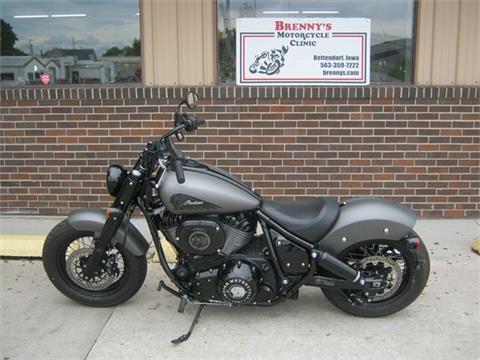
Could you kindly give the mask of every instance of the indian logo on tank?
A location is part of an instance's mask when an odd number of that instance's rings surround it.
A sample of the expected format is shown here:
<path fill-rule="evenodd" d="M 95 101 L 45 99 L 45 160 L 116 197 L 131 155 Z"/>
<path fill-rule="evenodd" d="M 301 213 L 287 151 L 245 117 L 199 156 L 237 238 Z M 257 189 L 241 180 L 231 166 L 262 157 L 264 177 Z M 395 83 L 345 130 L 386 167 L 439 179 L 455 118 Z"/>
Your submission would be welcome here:
<path fill-rule="evenodd" d="M 187 195 L 181 194 L 175 194 L 170 197 L 170 202 L 173 206 L 175 210 L 194 209 L 202 210 L 205 209 L 217 209 L 221 207 L 219 206 Z"/>
<path fill-rule="evenodd" d="M 204 201 L 197 201 L 188 199 L 183 202 L 183 205 L 187 206 L 191 205 L 189 206 L 194 206 L 203 205 L 204 203 Z"/>

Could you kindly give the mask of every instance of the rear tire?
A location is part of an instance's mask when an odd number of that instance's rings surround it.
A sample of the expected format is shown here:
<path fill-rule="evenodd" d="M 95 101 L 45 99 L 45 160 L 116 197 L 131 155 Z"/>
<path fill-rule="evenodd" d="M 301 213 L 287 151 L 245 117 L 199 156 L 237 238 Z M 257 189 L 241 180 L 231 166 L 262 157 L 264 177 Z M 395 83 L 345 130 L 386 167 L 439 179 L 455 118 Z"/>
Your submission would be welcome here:
<path fill-rule="evenodd" d="M 100 290 L 90 290 L 79 285 L 79 280 L 73 281 L 71 275 L 72 271 L 67 270 L 66 260 L 67 250 L 71 244 L 80 239 L 86 237 L 93 237 L 93 232 L 75 230 L 66 219 L 54 227 L 48 235 L 43 248 L 43 253 L 42 257 L 44 268 L 49 278 L 56 288 L 66 296 L 75 301 L 87 306 L 104 307 L 114 306 L 126 301 L 136 294 L 142 285 L 146 276 L 147 266 L 146 255 L 136 257 L 123 248 L 117 246 L 115 250 L 120 254 L 122 260 L 123 270 L 121 276 L 113 283 L 104 289 Z"/>
<path fill-rule="evenodd" d="M 415 252 L 417 260 L 416 267 L 407 260 L 407 266 L 411 267 L 410 271 L 405 276 L 399 289 L 392 297 L 382 301 L 362 304 L 358 304 L 351 301 L 344 290 L 322 288 L 322 291 L 329 301 L 338 308 L 352 315 L 364 317 L 380 317 L 390 315 L 403 309 L 413 302 L 421 293 L 426 285 L 428 280 L 430 268 L 430 264 L 428 252 L 421 239 L 419 246 Z M 399 242 L 395 242 L 395 247 L 402 247 L 404 251 L 409 251 L 404 245 Z M 344 251 L 338 258 L 343 259 L 346 254 Z"/>

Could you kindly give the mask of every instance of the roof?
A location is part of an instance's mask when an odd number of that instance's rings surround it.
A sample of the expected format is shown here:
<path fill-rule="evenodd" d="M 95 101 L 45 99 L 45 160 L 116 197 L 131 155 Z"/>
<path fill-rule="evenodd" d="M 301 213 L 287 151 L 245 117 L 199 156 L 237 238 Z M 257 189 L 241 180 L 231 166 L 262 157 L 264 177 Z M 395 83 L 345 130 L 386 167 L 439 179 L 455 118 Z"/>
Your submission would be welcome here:
<path fill-rule="evenodd" d="M 43 65 L 43 64 L 37 57 L 33 56 L 1 56 L 0 59 L 0 63 L 2 67 L 23 67 L 29 63 L 31 61 L 35 59 Z"/>
<path fill-rule="evenodd" d="M 77 58 L 77 60 L 92 60 L 96 61 L 96 54 L 94 49 L 64 49 L 56 48 L 46 52 L 43 54 L 45 57 L 52 58 L 64 57 L 71 56 Z"/>
<path fill-rule="evenodd" d="M 141 62 L 141 57 L 139 56 L 102 56 L 98 58 L 98 60 L 102 61 L 110 61 L 114 63 L 118 63 L 135 64 L 140 64 Z"/>
<path fill-rule="evenodd" d="M 45 67 L 52 63 L 53 63 L 57 66 L 59 66 L 58 62 L 54 59 L 44 58 L 39 58 L 35 56 L 0 56 L 0 65 L 3 67 L 24 67 L 30 63 L 31 61 L 35 60 L 41 65 Z"/>
<path fill-rule="evenodd" d="M 399 40 L 386 41 L 382 43 L 377 44 L 371 47 L 372 60 L 378 60 L 392 56 L 404 56 L 405 52 L 411 50 L 412 46 L 412 39 L 397 39 Z"/>
<path fill-rule="evenodd" d="M 50 63 L 54 63 L 56 66 L 60 66 L 60 65 L 56 59 L 42 59 L 44 62 L 44 66 L 48 66 Z"/>

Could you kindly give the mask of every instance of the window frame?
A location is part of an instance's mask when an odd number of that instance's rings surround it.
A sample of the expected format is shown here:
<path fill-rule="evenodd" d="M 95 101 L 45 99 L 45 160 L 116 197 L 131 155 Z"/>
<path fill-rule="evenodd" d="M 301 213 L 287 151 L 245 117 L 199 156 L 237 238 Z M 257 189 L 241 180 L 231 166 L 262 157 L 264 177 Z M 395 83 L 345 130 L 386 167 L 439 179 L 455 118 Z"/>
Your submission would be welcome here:
<path fill-rule="evenodd" d="M 72 83 L 55 83 L 49 86 L 51 87 L 59 87 L 63 88 L 74 87 L 98 88 L 105 87 L 110 87 L 114 88 L 119 87 L 124 87 L 145 86 L 144 80 L 143 61 L 143 51 L 141 45 L 140 52 L 140 59 L 141 79 L 137 82 L 129 82 L 107 83 L 93 83 L 91 84 L 87 83 L 83 84 L 79 83 L 78 84 Z M 20 84 L 2 85 L 6 88 L 13 88 L 17 89 L 24 88 L 28 88 L 45 87 L 40 84 L 34 83 L 29 84 L 27 83 Z M 33 82 L 40 81 L 40 72 L 29 71 L 25 71 L 26 78 L 27 82 Z M 142 16 L 138 16 L 138 26 L 139 32 L 138 32 L 140 44 L 144 44 L 142 26 L 141 27 Z M 138 8 L 138 12 L 141 13 L 141 2 L 146 0 L 137 0 Z M 36 57 L 36 55 L 24 55 L 29 56 Z M 33 77 L 30 81 L 30 74 Z M 0 63 L 0 73 L 2 68 Z M 57 70 L 54 74 L 58 75 Z M 6 19 L 2 17 L 3 21 Z M 1 56 L 7 56 L 5 55 L 0 55 Z"/>
<path fill-rule="evenodd" d="M 417 35 L 419 16 L 419 0 L 413 0 L 412 38 L 412 53 L 411 76 L 411 80 L 403 82 L 370 82 L 370 85 L 365 86 L 382 86 L 380 85 L 389 86 L 401 86 L 399 85 L 407 86 L 416 84 L 416 74 L 417 42 Z M 218 16 L 219 12 L 218 9 L 219 5 L 219 1 L 215 0 L 215 17 L 216 21 L 214 25 L 215 25 L 215 39 L 216 43 L 215 50 L 216 48 L 215 63 L 215 82 L 216 86 L 237 86 L 235 81 L 231 83 L 219 83 L 219 63 L 220 65 L 219 56 L 219 45 Z M 313 86 L 329 86 L 327 85 L 315 85 L 303 85 L 308 87 Z M 272 86 L 276 86 L 273 83 Z"/>

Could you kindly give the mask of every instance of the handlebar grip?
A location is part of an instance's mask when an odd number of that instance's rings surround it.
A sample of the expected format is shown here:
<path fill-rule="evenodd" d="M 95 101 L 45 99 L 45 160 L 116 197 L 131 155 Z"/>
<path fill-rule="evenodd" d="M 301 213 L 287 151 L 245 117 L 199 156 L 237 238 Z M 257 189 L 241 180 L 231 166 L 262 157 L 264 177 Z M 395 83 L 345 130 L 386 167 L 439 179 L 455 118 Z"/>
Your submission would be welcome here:
<path fill-rule="evenodd" d="M 194 116 L 187 116 L 186 114 L 185 119 L 185 130 L 189 132 L 193 132 L 193 131 L 197 130 L 198 126 L 199 126 L 205 123 L 205 120 L 203 119 L 198 118 Z"/>
<path fill-rule="evenodd" d="M 172 162 L 172 168 L 176 175 L 177 181 L 179 184 L 183 184 L 185 181 L 185 177 L 183 167 L 183 161 L 181 160 L 176 160 Z"/>

